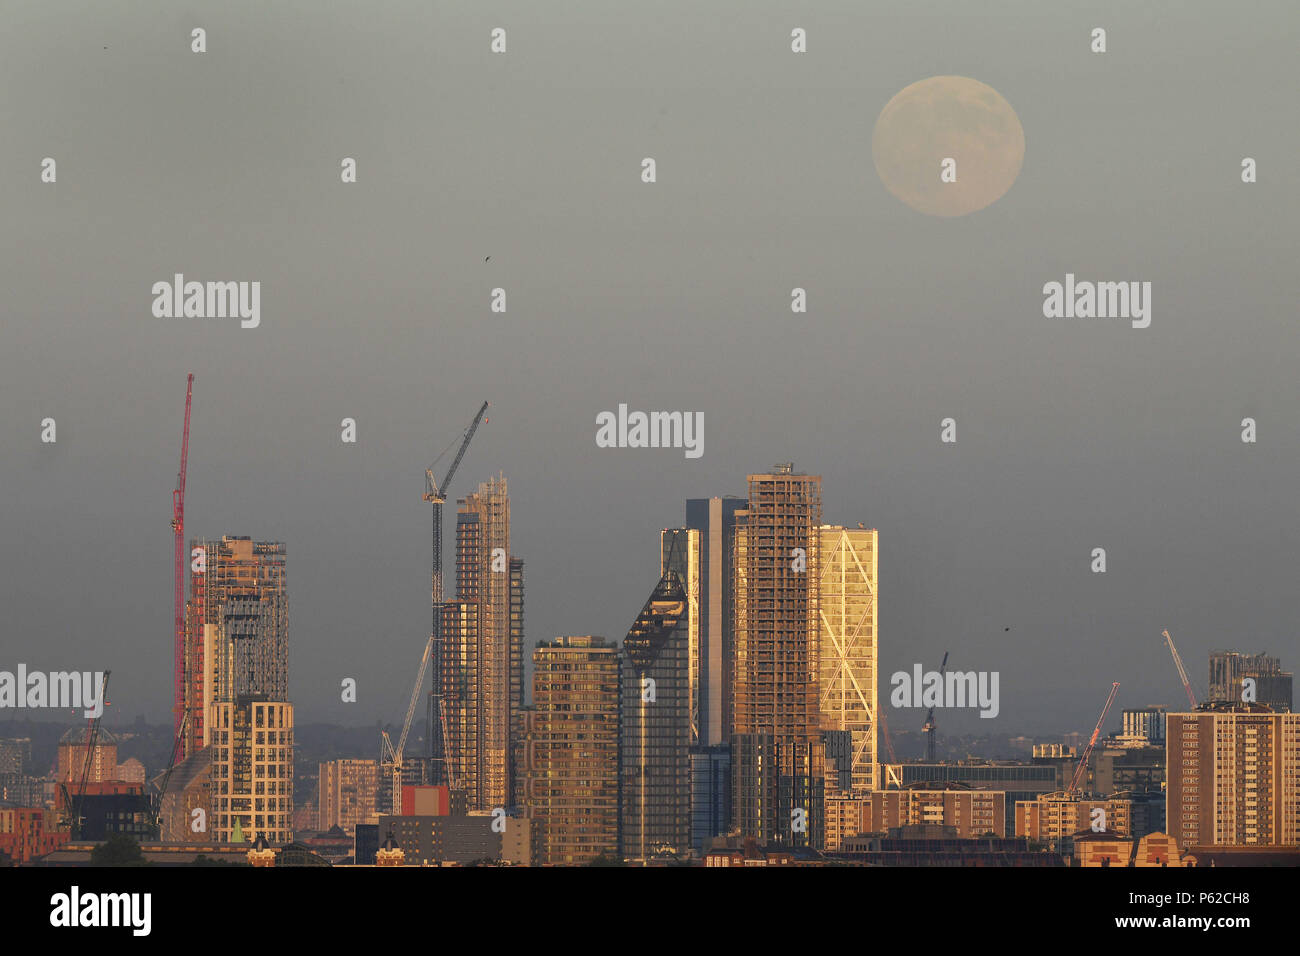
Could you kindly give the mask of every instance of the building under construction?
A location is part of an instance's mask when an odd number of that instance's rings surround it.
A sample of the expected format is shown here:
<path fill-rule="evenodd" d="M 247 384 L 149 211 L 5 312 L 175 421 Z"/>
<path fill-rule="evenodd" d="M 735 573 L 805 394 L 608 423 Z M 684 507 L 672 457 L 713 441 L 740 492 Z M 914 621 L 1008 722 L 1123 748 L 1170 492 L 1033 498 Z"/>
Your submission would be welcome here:
<path fill-rule="evenodd" d="M 469 810 L 491 810 L 511 804 L 512 733 L 523 705 L 523 561 L 510 557 L 510 507 L 506 480 L 500 476 L 480 485 L 476 492 L 459 500 L 456 530 L 456 598 L 444 603 L 442 615 L 441 684 L 446 717 L 445 730 L 450 778 L 466 790 Z M 431 713 L 430 726 L 437 726 Z"/>
<path fill-rule="evenodd" d="M 211 746 L 209 769 L 211 811 L 207 832 L 218 841 L 228 842 L 238 834 L 259 835 L 278 845 L 292 840 L 293 784 L 293 707 L 288 702 L 288 604 L 285 573 L 286 549 L 282 542 L 254 542 L 250 537 L 226 536 L 218 540 L 190 540 L 190 598 L 186 610 L 186 651 L 184 661 L 184 725 L 179 756 L 184 761 Z"/>
<path fill-rule="evenodd" d="M 1211 652 L 1209 660 L 1209 702 L 1214 703 L 1234 703 L 1243 701 L 1243 681 L 1248 678 L 1255 682 L 1254 697 L 1250 702 L 1262 704 L 1277 712 L 1291 712 L 1293 702 L 1293 674 L 1282 670 L 1281 659 L 1264 654 L 1254 655 L 1222 650 Z"/>
<path fill-rule="evenodd" d="M 255 542 L 249 538 L 225 536 L 219 540 L 191 539 L 190 599 L 186 608 L 186 645 L 183 680 L 184 699 L 179 702 L 187 718 L 179 756 L 183 760 L 211 742 L 208 724 L 210 705 L 242 695 L 257 695 L 274 702 L 288 700 L 288 607 L 285 576 L 286 545 L 278 542 Z"/>
<path fill-rule="evenodd" d="M 734 735 L 746 738 L 733 746 L 733 813 L 741 833 L 761 841 L 820 848 L 823 841 L 824 745 L 820 735 L 819 588 L 821 569 L 821 477 L 795 473 L 791 464 L 777 466 L 771 473 L 750 475 L 748 508 L 735 514 L 734 561 Z"/>

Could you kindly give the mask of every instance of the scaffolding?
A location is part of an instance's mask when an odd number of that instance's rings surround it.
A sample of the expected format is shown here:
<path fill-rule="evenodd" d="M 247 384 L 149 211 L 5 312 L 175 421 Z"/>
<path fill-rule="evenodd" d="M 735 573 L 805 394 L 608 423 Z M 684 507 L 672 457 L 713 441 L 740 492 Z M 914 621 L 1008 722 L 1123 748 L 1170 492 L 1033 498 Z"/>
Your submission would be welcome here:
<path fill-rule="evenodd" d="M 285 574 L 286 546 L 280 542 L 255 542 L 246 537 L 224 537 L 219 540 L 191 539 L 191 555 L 202 548 L 203 560 L 191 574 L 191 593 L 187 608 L 185 671 L 186 711 L 191 715 L 183 739 L 182 758 L 191 756 L 208 743 L 207 710 L 212 703 L 252 694 L 281 702 L 288 698 L 288 607 Z"/>

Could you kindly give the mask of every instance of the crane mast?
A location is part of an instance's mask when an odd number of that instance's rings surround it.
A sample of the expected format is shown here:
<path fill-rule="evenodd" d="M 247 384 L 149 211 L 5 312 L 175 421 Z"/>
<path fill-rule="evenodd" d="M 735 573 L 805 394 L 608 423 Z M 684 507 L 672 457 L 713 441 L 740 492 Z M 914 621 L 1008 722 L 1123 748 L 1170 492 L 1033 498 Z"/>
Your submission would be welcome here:
<path fill-rule="evenodd" d="M 431 583 L 432 615 L 431 640 L 433 672 L 431 681 L 430 720 L 437 723 L 437 727 L 430 726 L 431 783 L 451 783 L 450 762 L 442 687 L 443 671 L 442 608 L 444 597 L 442 559 L 442 509 L 447 497 L 447 489 L 459 466 L 475 433 L 489 406 L 485 400 L 464 435 L 454 460 L 440 483 L 436 481 L 431 465 L 426 471 L 426 489 L 422 499 L 432 504 L 432 562 Z"/>
<path fill-rule="evenodd" d="M 103 708 L 107 705 L 106 694 L 109 677 L 112 672 L 106 670 L 103 675 L 100 691 L 100 715 L 90 719 L 87 731 L 86 754 L 81 775 L 74 794 L 69 795 L 64 784 L 64 803 L 68 810 L 72 839 L 79 839 L 82 832 L 82 821 L 81 814 L 85 793 L 87 789 L 102 717 Z"/>
<path fill-rule="evenodd" d="M 169 782 L 178 760 L 189 715 L 188 709 L 184 709 L 180 727 L 176 735 L 167 768 L 163 776 L 157 792 L 154 796 L 151 811 L 152 824 L 156 831 L 156 839 L 162 839 L 161 829 L 163 802 Z"/>
<path fill-rule="evenodd" d="M 430 696 L 430 729 L 431 782 L 455 785 L 448 753 L 445 704 L 442 693 L 442 605 L 444 601 L 442 558 L 442 507 L 447 499 L 447 489 L 462 461 L 470 443 L 489 406 L 485 400 L 462 437 L 459 448 L 449 468 L 440 482 L 436 480 L 432 464 L 426 471 L 426 485 L 423 500 L 432 504 L 431 630 L 421 661 L 398 742 L 395 746 L 386 731 L 381 731 L 381 764 L 390 774 L 392 813 L 400 813 L 400 793 L 405 747 L 426 671 L 432 666 L 432 688 Z"/>
<path fill-rule="evenodd" d="M 1067 793 L 1072 795 L 1077 793 L 1087 768 L 1088 761 L 1103 727 L 1106 718 L 1116 696 L 1120 683 L 1114 682 L 1110 693 L 1094 730 L 1079 762 Z"/>
<path fill-rule="evenodd" d="M 927 718 L 922 730 L 927 736 L 927 762 L 934 763 L 936 759 L 936 741 L 935 732 L 937 728 L 934 712 L 934 707 L 929 707 Z M 945 651 L 939 674 L 941 688 L 946 670 L 946 662 L 949 655 Z"/>
<path fill-rule="evenodd" d="M 1192 710 L 1196 710 L 1197 702 L 1180 656 L 1176 648 L 1173 640 L 1167 629 L 1162 634 L 1167 643 L 1174 661 Z"/>
<path fill-rule="evenodd" d="M 171 522 L 174 539 L 174 733 L 179 739 L 184 719 L 185 700 L 184 673 L 185 642 L 184 583 L 185 556 L 184 547 L 184 500 L 186 483 L 193 374 L 188 374 L 181 455 L 176 487 L 173 493 L 173 516 Z"/>

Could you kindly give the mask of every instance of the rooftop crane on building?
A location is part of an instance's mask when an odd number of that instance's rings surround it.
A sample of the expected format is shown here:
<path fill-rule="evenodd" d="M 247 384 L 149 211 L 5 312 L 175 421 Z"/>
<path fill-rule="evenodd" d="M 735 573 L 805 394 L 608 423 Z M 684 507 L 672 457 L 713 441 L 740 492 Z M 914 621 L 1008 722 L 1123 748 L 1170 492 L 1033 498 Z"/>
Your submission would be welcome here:
<path fill-rule="evenodd" d="M 1197 702 L 1185 669 L 1170 633 L 1167 629 L 1161 632 L 1167 643 L 1189 701 L 1190 709 L 1195 710 L 1197 706 Z"/>
<path fill-rule="evenodd" d="M 432 662 L 433 667 L 430 716 L 439 726 L 429 727 L 433 783 L 456 785 L 448 752 L 446 725 L 446 710 L 442 692 L 442 605 L 444 600 L 442 558 L 442 508 L 447 499 L 447 489 L 459 466 L 475 433 L 489 406 L 486 400 L 462 436 L 457 453 L 441 482 L 436 480 L 433 469 L 450 448 L 450 444 L 426 471 L 426 485 L 423 500 L 432 504 L 432 562 L 431 587 L 432 625 L 398 743 L 395 747 L 385 731 L 381 733 L 381 760 L 391 771 L 393 812 L 400 811 L 400 787 L 405 745 L 426 671 Z"/>
<path fill-rule="evenodd" d="M 186 483 L 189 434 L 191 411 L 193 373 L 187 376 L 187 386 L 181 454 L 176 486 L 173 492 L 173 516 L 171 522 L 174 538 L 174 732 L 179 740 L 184 721 L 185 697 L 184 679 L 185 635 L 185 595 L 184 500 Z"/>
<path fill-rule="evenodd" d="M 936 739 L 935 732 L 937 728 L 935 717 L 935 709 L 932 705 L 928 710 L 927 719 L 921 731 L 927 735 L 927 762 L 933 764 L 936 760 Z M 942 690 L 948 655 L 946 651 L 943 657 L 939 674 L 940 688 Z"/>
<path fill-rule="evenodd" d="M 1080 794 L 1080 787 L 1085 775 L 1089 759 L 1101 732 L 1107 716 L 1116 696 L 1120 683 L 1114 682 L 1110 693 L 1094 730 L 1087 745 L 1084 750 L 1066 794 L 1073 796 Z"/>

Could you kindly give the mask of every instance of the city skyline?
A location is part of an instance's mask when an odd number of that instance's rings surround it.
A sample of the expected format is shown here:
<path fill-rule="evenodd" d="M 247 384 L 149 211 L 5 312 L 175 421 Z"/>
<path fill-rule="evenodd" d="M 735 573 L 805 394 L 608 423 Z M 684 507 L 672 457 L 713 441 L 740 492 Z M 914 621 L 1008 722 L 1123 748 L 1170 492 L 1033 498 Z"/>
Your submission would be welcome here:
<path fill-rule="evenodd" d="M 1125 706 L 1133 706 L 1150 704 L 1176 707 L 1181 697 L 1177 686 L 1178 676 L 1169 662 L 1169 657 L 1163 641 L 1157 640 L 1157 647 L 1162 652 L 1155 655 L 1157 672 L 1152 679 L 1148 679 L 1148 683 L 1164 686 L 1156 692 L 1160 699 L 1150 700 L 1140 700 L 1126 695 Z M 372 723 L 376 720 L 390 725 L 396 719 L 400 726 L 400 699 L 407 693 L 400 685 L 404 679 L 409 685 L 409 675 L 398 675 L 397 682 L 389 691 L 390 698 L 387 704 L 381 706 L 380 713 L 368 714 L 363 712 L 354 722 L 358 726 Z M 945 730 L 951 731 L 954 723 L 964 733 L 976 733 L 985 729 L 982 723 L 973 723 L 960 711 L 948 711 L 945 715 Z M 891 668 L 885 663 L 892 655 L 888 653 L 891 643 L 887 635 L 879 645 L 881 685 L 886 688 L 888 675 L 897 672 L 898 668 Z M 1205 668 L 1193 668 L 1190 678 L 1200 697 L 1205 697 L 1212 688 L 1211 679 L 1203 672 Z M 711 500 L 720 500 L 725 503 L 732 502 L 731 507 L 743 506 L 744 500 L 741 496 L 727 495 L 719 499 L 688 499 L 678 506 L 686 510 L 689 520 L 692 503 L 696 501 L 706 503 Z M 105 719 L 110 724 L 133 719 L 143 712 L 113 709 L 105 712 Z M 1023 718 L 1018 723 L 1011 726 L 1024 732 L 1030 732 L 1041 726 L 1042 722 Z M 448 567 L 453 567 L 456 560 L 454 542 L 455 538 L 453 534 L 444 547 L 445 554 L 444 561 L 449 557 Z M 915 664 L 931 669 L 936 666 L 935 662 L 906 660 L 906 655 L 902 655 L 902 662 L 905 670 Z M 186 576 L 188 601 L 187 606 L 194 601 L 192 591 L 196 576 L 187 570 Z M 1208 644 L 1208 650 L 1202 656 L 1207 657 L 1220 650 L 1226 641 L 1217 638 Z M 554 639 L 554 635 L 525 635 L 526 645 L 530 647 L 537 641 L 548 641 Z M 653 563 L 653 544 L 646 547 L 631 549 L 640 557 L 648 556 Z M 208 540 L 193 538 L 188 542 L 191 548 L 202 546 L 213 546 L 217 539 Z M 522 655 L 526 668 L 525 672 L 524 687 L 531 676 L 531 664 L 525 647 Z M 674 532 L 688 530 L 687 527 L 678 528 L 669 525 L 657 530 L 661 538 Z M 346 724 L 347 709 L 340 713 L 331 700 L 328 707 L 322 707 L 321 711 L 332 711 L 331 716 L 343 716 Z M 513 572 L 515 564 L 519 564 L 518 570 L 522 573 L 522 561 L 512 555 L 507 547 L 507 555 Z M 1068 733 L 1070 728 L 1058 723 L 1050 726 L 1051 732 Z M 220 540 L 229 541 L 248 540 L 248 535 L 226 535 Z M 658 563 L 661 567 L 669 547 L 661 539 L 660 544 L 661 555 Z M 1251 650 L 1245 653 L 1253 653 L 1258 642 L 1243 637 L 1244 646 Z M 1085 714 L 1079 718 L 1077 729 L 1084 730 L 1091 719 Z M 486 483 L 480 483 L 478 495 L 498 479 L 491 476 Z M 845 528 L 840 528 L 826 519 L 823 526 L 828 530 L 850 530 Z M 195 725 L 191 726 L 186 736 L 190 738 L 201 726 L 201 719 Z M 906 716 L 900 714 L 899 718 L 904 722 L 900 730 L 920 729 L 906 725 Z M 881 693 L 883 705 L 888 713 L 888 691 Z M 458 504 L 463 506 L 466 499 L 473 499 L 475 495 L 467 494 L 458 500 Z M 1180 642 L 1191 643 L 1188 639 L 1189 635 L 1185 632 L 1179 635 Z M 889 576 L 885 570 L 889 564 L 882 562 L 882 573 L 887 581 Z M 455 525 L 448 514 L 446 523 L 454 530 Z M 1001 731 L 1006 725 L 1001 725 L 997 727 L 989 727 L 990 731 Z M 142 713 L 150 719 L 157 719 L 159 714 Z M 320 720 L 323 715 L 319 710 L 311 719 Z M 193 645 L 197 638 L 192 633 L 187 640 Z M 474 469 L 470 466 L 468 475 L 461 478 L 467 479 L 474 474 Z M 187 629 L 193 625 L 187 611 Z M 1130 682 L 1137 683 L 1132 672 L 1128 676 Z M 590 628 L 584 630 L 592 633 L 602 633 L 596 629 Z M 535 613 L 534 606 L 530 601 L 530 616 Z M 193 520 L 186 523 L 192 529 L 197 521 Z M 540 600 L 538 596 L 533 590 L 532 601 Z M 704 521 L 700 516 L 705 513 L 700 511 L 695 520 Z M 1189 656 L 1197 652 L 1193 649 L 1188 651 Z M 426 677 L 425 688 L 429 688 L 429 681 Z M 1138 679 L 1148 675 L 1137 673 Z M 1259 653 L 1267 655 L 1267 648 Z M 284 544 L 277 544 L 277 547 L 284 548 Z M 293 654 L 293 648 L 289 648 L 289 654 Z M 621 554 L 628 549 L 619 549 Z M 863 522 L 855 522 L 861 527 Z M 1194 631 L 1191 636 L 1195 642 Z M 424 589 L 427 593 L 427 581 Z M 963 645 L 957 644 L 959 650 Z M 688 519 L 687 526 L 692 524 Z M 888 552 L 888 541 L 885 546 Z M 352 709 L 360 711 L 360 707 Z M 512 653 L 518 653 L 516 648 Z M 1009 627 L 1003 631 L 1010 631 Z"/>
<path fill-rule="evenodd" d="M 746 883 L 780 894 L 783 870 L 814 870 L 872 902 L 872 925 L 906 934 L 953 930 L 966 939 L 1126 936 L 1140 948 L 1181 929 L 1225 945 L 1295 924 L 1282 907 L 1287 872 L 1300 868 L 1300 618 L 1300 330 L 1296 0 L 1048 3 L 1037 0 L 699 0 L 441 3 L 413 0 L 105 4 L 100 0 L 8 0 L 0 5 L 0 542 L 0 874 L 11 874 L 4 926 L 15 939 L 192 942 L 213 921 L 235 951 L 285 932 L 335 948 L 404 940 L 400 887 L 409 878 L 434 889 L 415 915 L 438 943 L 468 918 L 508 945 L 657 935 L 712 903 L 765 941 L 780 911 L 734 895 Z M 633 870 L 728 870 L 685 908 L 621 886 Z M 792 914 L 833 948 L 860 945 L 861 929 L 838 913 L 840 896 L 801 893 Z"/>
<path fill-rule="evenodd" d="M 73 31 L 17 0 L 21 29 L 4 41 L 9 94 L 0 183 L 10 267 L 0 364 L 3 536 L 20 547 L 0 559 L 0 600 L 12 611 L 5 651 L 35 668 L 113 669 L 112 711 L 161 718 L 171 705 L 158 673 L 159 640 L 169 632 L 167 540 L 185 373 L 196 374 L 186 522 L 188 536 L 246 534 L 286 542 L 297 558 L 291 693 L 304 720 L 397 721 L 426 636 L 427 515 L 420 474 L 485 396 L 494 408 L 466 461 L 465 480 L 511 475 L 515 548 L 528 559 L 530 635 L 620 634 L 658 565 L 654 533 L 681 525 L 683 500 L 745 493 L 742 476 L 786 460 L 824 476 L 826 521 L 879 529 L 881 673 L 940 662 L 1003 674 L 1002 725 L 1089 727 L 1098 691 L 1121 679 L 1124 702 L 1178 704 L 1180 689 L 1158 634 L 1168 627 L 1189 660 L 1225 643 L 1296 657 L 1290 601 L 1300 540 L 1291 488 L 1299 471 L 1291 252 L 1300 208 L 1284 167 L 1300 138 L 1288 115 L 1295 6 L 1266 2 L 1253 17 L 1180 16 L 1177 27 L 1134 10 L 1103 10 L 1112 48 L 1092 53 L 1087 22 L 1064 21 L 1023 0 L 993 17 L 951 0 L 921 12 L 888 3 L 877 14 L 847 4 L 798 17 L 771 0 L 730 6 L 701 24 L 688 3 L 615 12 L 582 0 L 562 15 L 507 2 L 512 51 L 493 57 L 476 11 L 385 3 L 360 38 L 348 11 L 318 11 L 311 45 L 287 8 L 211 10 L 208 52 L 191 53 L 187 27 L 147 11 L 69 2 Z M 1024 127 L 1024 165 L 1005 196 L 967 217 L 929 217 L 898 201 L 873 171 L 873 121 L 900 91 L 929 76 L 968 76 L 998 91 Z M 1151 282 L 1152 324 L 1046 318 L 1043 286 L 1066 278 Z M 620 406 L 703 415 L 703 453 L 597 446 L 597 415 Z M 153 286 L 175 277 L 260 283 L 259 322 L 155 316 Z M 116 542 L 116 559 L 64 591 L 97 536 Z M 185 135 L 158 136 L 159 117 L 189 117 Z M 357 703 L 343 705 L 336 690 L 344 676 L 358 680 Z M 789 51 L 794 25 L 808 30 L 808 53 Z M 59 160 L 57 183 L 40 181 L 42 157 Z M 658 159 L 658 182 L 640 181 L 643 157 Z M 39 441 L 44 418 L 58 421 L 57 444 Z M 356 158 L 357 182 L 339 181 L 343 157 Z M 1241 181 L 1242 157 L 1258 160 L 1258 181 Z M 1090 572 L 1093 549 L 1107 549 L 1107 573 Z M 1258 421 L 1257 443 L 1239 440 L 1244 418 Z M 357 422 L 356 445 L 339 441 L 344 418 Z M 255 130 L 255 157 L 229 129 Z M 790 311 L 794 287 L 807 291 L 807 313 Z M 947 417 L 956 418 L 956 444 L 939 440 Z M 508 292 L 508 312 L 491 311 L 495 288 Z M 1207 588 L 1206 554 L 1223 570 Z"/>

